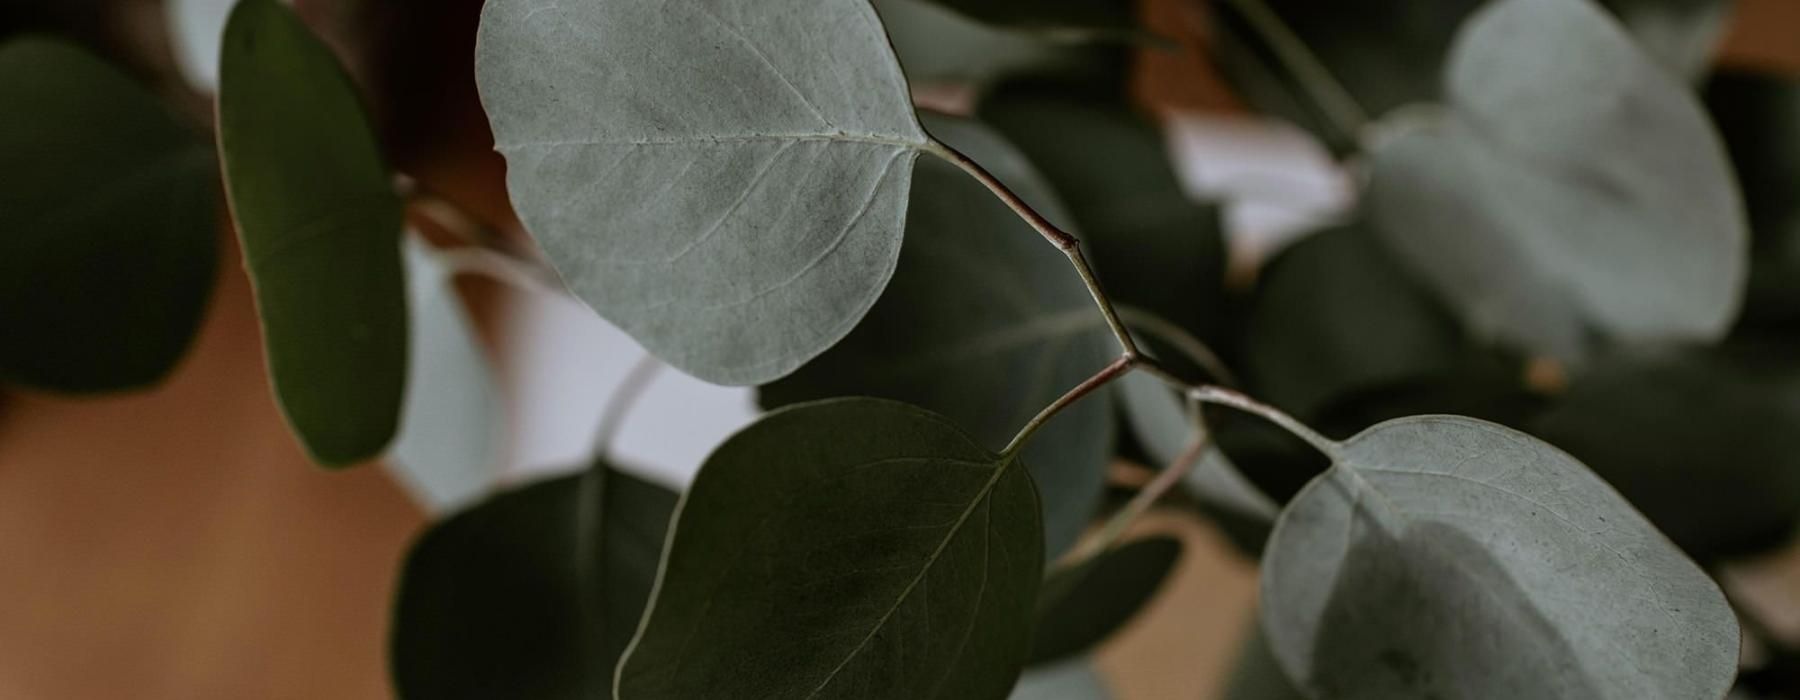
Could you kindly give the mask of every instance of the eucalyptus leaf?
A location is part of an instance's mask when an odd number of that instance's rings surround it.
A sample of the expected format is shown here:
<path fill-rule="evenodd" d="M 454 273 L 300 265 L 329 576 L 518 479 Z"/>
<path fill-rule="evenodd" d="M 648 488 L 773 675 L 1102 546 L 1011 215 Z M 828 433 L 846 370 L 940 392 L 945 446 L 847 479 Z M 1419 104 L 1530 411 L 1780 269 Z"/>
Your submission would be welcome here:
<path fill-rule="evenodd" d="M 991 448 L 1003 446 L 1041 409 L 1103 367 L 1114 352 L 1114 342 L 1086 290 L 1064 256 L 979 183 L 948 163 L 932 159 L 918 164 L 906 241 L 896 275 L 882 299 L 848 338 L 788 378 L 762 388 L 761 401 L 769 407 L 834 396 L 865 395 L 906 401 L 945 414 Z M 1114 442 L 1111 395 L 1101 391 L 1065 410 L 1032 439 L 1023 453 L 1042 495 L 1047 552 L 1061 553 L 1086 529 L 1099 503 Z M 926 123 L 936 137 L 974 158 L 1043 214 L 1066 225 L 1068 218 L 1055 196 L 1020 153 L 986 127 L 972 121 L 933 117 Z"/>
<path fill-rule="evenodd" d="M 1054 666 L 1030 670 L 1023 674 L 1008 700 L 1109 700 L 1112 696 L 1104 679 L 1094 669 L 1089 661 L 1077 659 Z"/>
<path fill-rule="evenodd" d="M 1141 372 L 1118 379 L 1120 401 L 1130 426 L 1156 467 L 1165 468 L 1176 460 L 1199 434 L 1198 428 L 1177 394 L 1159 380 Z M 1229 516 L 1266 525 L 1273 522 L 1279 511 L 1278 505 L 1242 475 L 1218 445 L 1207 446 L 1197 463 L 1184 479 L 1185 486 L 1206 506 L 1224 511 Z"/>
<path fill-rule="evenodd" d="M 1675 353 L 1626 358 L 1597 365 L 1577 379 L 1557 404 L 1532 423 L 1533 433 L 1572 453 L 1605 478 L 1685 550 L 1702 561 L 1763 551 L 1787 542 L 1800 522 L 1800 368 L 1790 343 L 1756 346 L 1739 344 L 1723 348 L 1691 348 Z"/>
<path fill-rule="evenodd" d="M 1003 77 L 1023 74 L 1089 78 L 1109 82 L 1121 80 L 1128 48 L 1115 44 L 1059 41 L 1041 34 L 1016 31 L 984 24 L 929 0 L 873 0 L 907 79 L 914 84 L 983 84 Z"/>
<path fill-rule="evenodd" d="M 218 104 L 218 136 L 227 192 L 260 314 L 270 376 L 283 411 L 312 458 L 332 467 L 349 464 L 378 455 L 396 433 L 407 371 L 408 333 L 406 293 L 400 248 L 402 208 L 355 88 L 327 46 L 311 33 L 290 8 L 275 0 L 241 0 L 228 19 L 223 43 Z"/>
<path fill-rule="evenodd" d="M 677 494 L 600 462 L 586 473 L 555 478 L 506 491 L 434 525 L 409 550 L 401 576 L 390 641 L 391 668 L 399 696 L 408 700 L 526 698 L 537 700 L 586 700 L 609 696 L 615 664 L 629 641 L 647 601 Z"/>
<path fill-rule="evenodd" d="M 1136 34 L 1135 4 L 1116 0 L 931 0 L 938 4 L 988 24 L 1046 34 L 1065 40 L 1104 38 L 1123 38 Z"/>
<path fill-rule="evenodd" d="M 178 121 L 149 91 L 81 48 L 54 40 L 29 36 L 0 44 L 0 101 L 7 105 L 0 133 L 0 271 L 0 381 L 72 393 L 142 388 L 164 378 L 184 355 L 200 323 L 214 280 L 217 252 L 216 177 L 210 148 L 199 134 Z"/>
<path fill-rule="evenodd" d="M 1154 596 L 1180 559 L 1182 549 L 1180 540 L 1166 536 L 1156 536 L 1128 542 L 1083 562 L 1052 570 L 1040 593 L 1030 661 L 1033 665 L 1049 664 L 1066 660 L 1099 645 L 1130 621 Z"/>
<path fill-rule="evenodd" d="M 452 274 L 423 242 L 411 236 L 404 247 L 411 332 L 407 385 L 400 426 L 392 447 L 389 466 L 419 502 L 434 513 L 461 506 L 489 488 L 497 471 L 503 437 L 499 428 L 505 421 L 500 394 L 473 322 L 456 291 Z"/>
<path fill-rule="evenodd" d="M 1602 0 L 1603 4 L 1613 11 L 1645 51 L 1678 76 L 1689 79 L 1698 79 L 1712 63 L 1713 55 L 1724 36 L 1736 0 Z"/>
<path fill-rule="evenodd" d="M 1220 206 L 1189 199 L 1175 171 L 1160 127 L 1121 100 L 1096 99 L 1053 83 L 1017 81 L 996 86 L 979 104 L 977 115 L 1017 146 L 1045 176 L 1083 234 L 1084 248 L 1113 302 L 1152 313 L 1197 338 L 1216 337 L 1223 314 L 1223 282 L 1226 255 Z"/>
<path fill-rule="evenodd" d="M 1263 621 L 1274 655 L 1297 684 L 1319 698 L 1644 698 L 1712 698 L 1724 696 L 1736 674 L 1739 634 L 1733 612 L 1712 580 L 1611 488 L 1571 457 L 1525 434 L 1474 419 L 1427 415 L 1375 425 L 1337 447 L 1334 466 L 1303 489 L 1285 510 L 1266 551 L 1262 581 Z"/>
<path fill-rule="evenodd" d="M 1309 700 L 1307 696 L 1299 690 L 1287 676 L 1269 648 L 1267 637 L 1259 623 L 1253 621 L 1239 648 L 1236 659 L 1221 696 L 1222 700 Z"/>
<path fill-rule="evenodd" d="M 501 151 L 515 208 L 574 293 L 665 361 L 704 380 L 730 384 L 757 384 L 781 377 L 843 338 L 876 300 L 892 273 L 900 246 L 914 159 L 930 142 L 915 118 L 905 82 L 874 11 L 863 0 L 700 0 L 678 3 L 627 0 L 569 3 L 552 0 L 494 0 L 483 11 L 476 59 L 477 81 Z"/>
<path fill-rule="evenodd" d="M 1250 307 L 1242 355 L 1250 389 L 1261 399 L 1305 419 L 1315 419 L 1333 402 L 1369 388 L 1448 371 L 1470 347 L 1454 317 L 1394 260 L 1361 222 L 1314 233 L 1285 249 L 1260 271 Z"/>
<path fill-rule="evenodd" d="M 1725 138 L 1744 195 L 1752 236 L 1751 270 L 1742 321 L 1749 324 L 1794 326 L 1800 319 L 1800 195 L 1800 118 L 1800 82 L 1784 76 L 1743 71 L 1720 71 L 1706 85 L 1705 98 L 1711 114 Z"/>
<path fill-rule="evenodd" d="M 681 504 L 648 613 L 620 668 L 615 693 L 621 700 L 656 698 L 811 698 L 996 700 L 1008 696 L 1027 652 L 1032 607 L 1044 568 L 1038 506 L 1031 479 L 1014 457 L 991 453 L 942 417 L 908 405 L 876 399 L 840 399 L 777 410 L 728 440 L 708 458 Z"/>
<path fill-rule="evenodd" d="M 1375 144 L 1370 198 L 1376 231 L 1404 264 L 1441 296 L 1476 334 L 1574 362 L 1604 343 L 1715 339 L 1737 313 L 1746 274 L 1746 225 L 1742 202 L 1718 136 L 1688 88 L 1646 56 L 1609 16 L 1583 0 L 1502 0 L 1477 13 L 1457 39 L 1447 77 L 1451 109 L 1397 120 Z"/>

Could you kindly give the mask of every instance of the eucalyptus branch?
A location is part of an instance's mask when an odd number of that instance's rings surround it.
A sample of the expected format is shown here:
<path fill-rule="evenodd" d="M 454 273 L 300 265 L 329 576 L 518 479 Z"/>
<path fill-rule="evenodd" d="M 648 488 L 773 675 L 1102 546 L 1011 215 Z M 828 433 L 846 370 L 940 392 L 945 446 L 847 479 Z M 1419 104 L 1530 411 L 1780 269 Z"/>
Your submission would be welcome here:
<path fill-rule="evenodd" d="M 1231 6 L 1240 12 L 1252 29 L 1265 40 L 1277 59 L 1331 124 L 1344 135 L 1348 144 L 1356 144 L 1370 120 L 1367 112 L 1321 60 L 1263 0 L 1228 0 Z"/>
<path fill-rule="evenodd" d="M 1190 384 L 1151 358 L 1138 358 L 1135 364 L 1137 368 L 1184 392 L 1189 401 L 1226 406 L 1264 418 L 1294 435 L 1328 456 L 1336 454 L 1339 447 L 1338 443 L 1313 430 L 1297 419 L 1286 413 L 1234 390 L 1210 384 Z"/>
<path fill-rule="evenodd" d="M 1102 291 L 1097 277 L 1081 250 L 1078 239 L 1056 226 L 981 165 L 955 149 L 935 140 L 927 146 L 927 150 L 959 167 L 987 188 L 1016 214 L 1068 258 L 1091 295 L 1126 357 L 1131 359 L 1139 354 L 1136 344 L 1107 295 Z"/>

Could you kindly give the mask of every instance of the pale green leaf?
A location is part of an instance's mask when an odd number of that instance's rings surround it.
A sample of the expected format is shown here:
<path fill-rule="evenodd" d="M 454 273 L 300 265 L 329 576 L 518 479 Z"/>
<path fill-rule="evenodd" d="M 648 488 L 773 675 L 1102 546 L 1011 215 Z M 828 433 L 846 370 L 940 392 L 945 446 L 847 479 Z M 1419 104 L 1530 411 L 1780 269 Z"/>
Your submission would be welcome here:
<path fill-rule="evenodd" d="M 211 151 L 199 133 L 186 127 L 149 92 L 122 73 L 76 46 L 42 38 L 21 38 L 0 45 L 0 99 L 6 115 L 0 129 L 0 253 L 0 381 L 59 391 L 86 392 L 131 389 L 153 384 L 168 374 L 186 351 L 200 323 L 213 284 L 217 258 L 216 180 Z"/>
<path fill-rule="evenodd" d="M 1058 41 L 1040 34 L 1025 33 L 986 25 L 929 0 L 873 0 L 907 78 L 914 84 L 980 84 L 1009 75 L 1022 74 L 1066 75 L 1111 78 L 1116 69 L 1122 69 L 1124 47 L 1114 44 L 1076 43 Z"/>
<path fill-rule="evenodd" d="M 906 240 L 897 273 L 881 300 L 850 337 L 790 377 L 762 389 L 762 403 L 773 406 L 832 396 L 867 395 L 906 401 L 946 415 L 992 449 L 1004 446 L 1038 411 L 1103 367 L 1113 354 L 1113 342 L 1101 316 L 1067 259 L 975 180 L 948 163 L 933 159 L 918 164 Z M 1033 438 L 1023 453 L 1042 495 L 1047 551 L 1059 554 L 1075 541 L 1097 509 L 1114 440 L 1111 395 L 1100 392 L 1065 410 Z M 1054 194 L 1019 153 L 985 126 L 969 121 L 935 117 L 927 121 L 933 135 L 977 160 L 1048 217 L 1065 222 L 1069 219 Z"/>
<path fill-rule="evenodd" d="M 1334 466 L 1303 489 L 1286 508 L 1265 552 L 1262 586 L 1263 620 L 1273 653 L 1296 683 L 1318 697 L 1343 698 L 1716 698 L 1724 695 L 1736 674 L 1739 640 L 1736 618 L 1715 583 L 1610 487 L 1571 457 L 1523 433 L 1469 418 L 1432 416 L 1401 419 L 1372 427 L 1338 446 Z"/>
<path fill-rule="evenodd" d="M 502 438 L 500 427 L 505 421 L 500 394 L 473 322 L 455 288 L 453 276 L 418 238 L 408 238 L 404 248 L 411 332 L 406 396 L 401 413 L 401 422 L 389 458 L 389 466 L 422 505 L 437 513 L 462 505 L 489 488 L 497 473 Z"/>
<path fill-rule="evenodd" d="M 228 20 L 223 44 L 218 107 L 218 134 L 227 190 L 261 317 L 269 370 L 282 409 L 312 458 L 326 465 L 345 465 L 375 456 L 390 442 L 397 428 L 408 354 L 406 294 L 400 248 L 402 208 L 355 88 L 330 51 L 288 7 L 275 0 L 241 0 Z"/>
<path fill-rule="evenodd" d="M 1725 33 L 1736 0 L 1603 0 L 1603 4 L 1614 12 L 1644 50 L 1666 68 L 1682 78 L 1695 79 L 1705 74 Z"/>
<path fill-rule="evenodd" d="M 1371 199 L 1375 228 L 1386 244 L 1479 335 L 1577 361 L 1601 343 L 1717 338 L 1736 314 L 1745 278 L 1747 238 L 1744 209 L 1722 145 L 1692 92 L 1674 76 L 1650 60 L 1609 16 L 1589 3 L 1564 0 L 1503 0 L 1478 13 L 1460 35 L 1448 69 L 1449 110 L 1397 120 L 1375 146 Z"/>
<path fill-rule="evenodd" d="M 391 668 L 399 696 L 408 700 L 431 700 L 515 698 L 538 700 L 590 700 L 609 696 L 615 664 L 633 634 L 648 598 L 677 494 L 600 462 L 587 473 L 551 479 L 506 491 L 434 525 L 410 548 L 402 571 L 390 642 Z"/>
<path fill-rule="evenodd" d="M 509 191 L 522 219 L 575 294 L 669 363 L 697 377 L 718 383 L 753 384 L 781 377 L 841 339 L 873 304 L 891 275 L 899 252 L 914 159 L 929 142 L 914 116 L 907 87 L 873 10 L 863 0 L 736 0 L 561 2 L 554 0 L 494 0 L 484 8 L 476 60 L 477 78 L 499 149 L 507 158 Z"/>
<path fill-rule="evenodd" d="M 841 399 L 778 410 L 725 442 L 709 457 L 683 500 L 648 613 L 620 669 L 615 695 L 622 700 L 677 698 L 841 698 L 859 700 L 998 700 L 1011 690 L 1027 651 L 1032 606 L 1044 569 L 1038 508 L 1030 477 L 1016 460 L 989 452 L 940 416 L 904 404 L 872 399 Z"/>
<path fill-rule="evenodd" d="M 1090 660 L 1076 659 L 1053 666 L 1030 670 L 1023 674 L 1008 700 L 1109 700 L 1113 697 L 1105 681 L 1093 667 Z"/>

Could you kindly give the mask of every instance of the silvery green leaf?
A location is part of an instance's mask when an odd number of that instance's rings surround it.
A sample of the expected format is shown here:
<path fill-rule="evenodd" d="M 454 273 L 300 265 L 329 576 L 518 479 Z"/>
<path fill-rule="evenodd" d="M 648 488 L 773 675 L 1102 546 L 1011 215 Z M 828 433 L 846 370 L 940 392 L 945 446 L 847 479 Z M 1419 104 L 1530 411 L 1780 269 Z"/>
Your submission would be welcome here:
<path fill-rule="evenodd" d="M 1425 415 L 1378 424 L 1337 446 L 1333 467 L 1306 486 L 1286 508 L 1265 552 L 1262 587 L 1264 629 L 1276 658 L 1299 686 L 1320 698 L 1719 698 L 1727 692 L 1737 671 L 1739 635 L 1735 616 L 1714 582 L 1609 486 L 1570 456 L 1523 433 L 1469 418 Z"/>
<path fill-rule="evenodd" d="M 945 162 L 930 158 L 918 165 L 906 241 L 897 273 L 879 303 L 847 339 L 788 378 L 762 388 L 762 403 L 773 406 L 833 396 L 866 395 L 906 401 L 948 416 L 992 449 L 999 449 L 1042 408 L 1107 364 L 1115 345 L 1087 291 L 1063 255 L 971 177 Z M 1100 500 L 1114 439 L 1110 393 L 1098 393 L 1068 408 L 1036 435 L 1023 453 L 1042 495 L 1047 552 L 1062 553 L 1089 524 Z M 1069 218 L 1053 192 L 1019 152 L 987 127 L 969 120 L 933 117 L 926 122 L 934 136 L 974 158 L 1043 214 L 1062 223 Z"/>
<path fill-rule="evenodd" d="M 1022 675 L 1008 700 L 1110 700 L 1112 696 L 1104 679 L 1092 666 L 1091 660 L 1078 658 L 1056 665 L 1028 671 Z"/>
<path fill-rule="evenodd" d="M 1609 16 L 1586 0 L 1502 0 L 1478 12 L 1457 39 L 1447 74 L 1448 110 L 1395 119 L 1374 147 L 1370 200 L 1377 232 L 1396 254 L 1480 336 L 1579 361 L 1603 341 L 1708 340 L 1720 336 L 1737 311 L 1746 275 L 1747 233 L 1742 201 L 1719 138 L 1689 88 L 1653 62 Z"/>
<path fill-rule="evenodd" d="M 1120 401 L 1129 424 L 1150 458 L 1158 462 L 1153 466 L 1165 467 L 1175 461 L 1198 434 L 1198 428 L 1177 394 L 1157 379 L 1141 372 L 1128 375 L 1118 381 Z M 1217 444 L 1208 447 L 1185 480 L 1186 486 L 1205 504 L 1264 523 L 1273 522 L 1280 507 L 1240 473 Z"/>
<path fill-rule="evenodd" d="M 489 488 L 497 473 L 502 424 L 505 418 L 490 367 L 475 328 L 453 284 L 453 277 L 417 237 L 408 237 L 404 247 L 411 336 L 406 395 L 401 411 L 401 423 L 390 452 L 389 465 L 418 501 L 433 512 L 443 512 L 462 505 Z"/>
<path fill-rule="evenodd" d="M 1604 0 L 1604 4 L 1615 13 L 1646 52 L 1675 74 L 1689 80 L 1699 78 L 1710 65 L 1714 54 L 1727 29 L 1727 21 L 1736 5 L 1736 0 Z"/>
<path fill-rule="evenodd" d="M 914 159 L 929 143 L 912 110 L 908 89 L 875 13 L 864 0 L 693 0 L 687 2 L 496 0 L 484 8 L 476 57 L 477 81 L 507 169 L 513 205 L 573 292 L 668 363 L 716 384 L 755 384 L 783 376 L 848 334 L 884 289 L 898 256 Z"/>

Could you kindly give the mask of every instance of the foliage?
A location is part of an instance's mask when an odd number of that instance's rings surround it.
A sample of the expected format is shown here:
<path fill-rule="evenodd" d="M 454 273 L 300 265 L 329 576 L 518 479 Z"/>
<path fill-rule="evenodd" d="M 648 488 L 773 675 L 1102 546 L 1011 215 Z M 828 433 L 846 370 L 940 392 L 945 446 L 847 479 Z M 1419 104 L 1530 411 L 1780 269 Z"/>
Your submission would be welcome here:
<path fill-rule="evenodd" d="M 391 670 L 404 698 L 1104 698 L 1087 654 L 1145 608 L 1181 554 L 1175 540 L 1129 536 L 1147 509 L 1190 502 L 1263 564 L 1260 611 L 1230 698 L 1723 698 L 1739 675 L 1739 618 L 1706 567 L 1771 551 L 1800 524 L 1800 392 L 1793 257 L 1800 183 L 1800 82 L 1708 66 L 1729 3 L 1701 0 L 1494 0 L 1483 2 L 1212 0 L 1215 59 L 1248 102 L 1316 133 L 1365 178 L 1357 211 L 1279 252 L 1244 289 L 1227 279 L 1224 203 L 1190 198 L 1169 161 L 1160 125 L 1129 101 L 1127 56 L 1150 36 L 1118 3 L 885 0 L 488 0 L 471 66 L 520 219 L 567 290 L 672 366 L 712 382 L 756 386 L 768 414 L 715 448 L 683 495 L 640 479 L 602 452 L 586 470 L 479 498 L 492 390 L 441 266 L 461 252 L 528 268 L 538 259 L 478 236 L 458 247 L 402 238 L 403 214 L 421 195 L 397 184 L 359 89 L 328 44 L 278 0 L 239 0 L 222 38 L 215 149 L 132 75 L 65 41 L 32 36 L 0 44 L 0 97 L 19 108 L 1 130 L 0 381 L 41 390 L 88 392 L 139 389 L 167 374 L 193 336 L 215 272 L 214 177 L 220 177 L 256 296 L 274 391 L 300 442 L 321 465 L 346 466 L 393 451 L 449 514 L 412 546 L 395 606 Z M 960 117 L 916 110 L 915 87 L 962 83 L 975 97 Z M 1150 462 L 1160 470 L 1121 499 L 1106 498 L 1118 461 Z"/>

